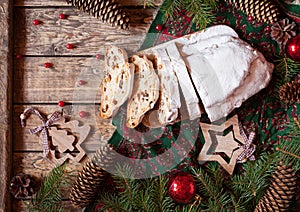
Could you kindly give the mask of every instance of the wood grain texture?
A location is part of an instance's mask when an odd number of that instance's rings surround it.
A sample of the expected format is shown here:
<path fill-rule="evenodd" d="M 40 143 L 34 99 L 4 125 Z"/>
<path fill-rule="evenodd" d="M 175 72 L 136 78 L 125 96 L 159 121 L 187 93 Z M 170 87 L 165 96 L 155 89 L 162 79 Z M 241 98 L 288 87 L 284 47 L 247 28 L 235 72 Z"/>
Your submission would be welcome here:
<path fill-rule="evenodd" d="M 14 50 L 15 54 L 19 53 L 23 55 L 95 55 L 97 52 L 103 54 L 103 46 L 108 45 L 117 45 L 126 49 L 130 54 L 136 52 L 142 43 L 150 26 L 149 20 L 152 21 L 155 15 L 156 9 L 129 9 L 132 23 L 130 30 L 119 30 L 89 15 L 72 8 L 65 8 L 61 9 L 51 8 L 15 8 L 14 24 L 19 27 L 15 27 L 14 34 L 16 42 L 14 42 Z M 59 14 L 63 12 L 69 16 L 67 19 L 62 20 L 58 18 Z M 36 26 L 31 23 L 35 19 L 39 19 L 42 23 Z M 71 43 L 75 46 L 71 50 L 66 48 L 67 43 Z"/>
<path fill-rule="evenodd" d="M 106 144 L 106 142 L 112 135 L 115 129 L 115 127 L 111 125 L 110 120 L 99 120 L 98 105 L 84 105 L 76 105 L 72 106 L 71 120 L 78 120 L 81 125 L 86 125 L 91 126 L 91 129 L 89 135 L 81 145 L 84 150 L 86 151 L 88 156 L 92 155 L 100 146 Z M 20 120 L 19 116 L 25 109 L 32 105 L 15 105 L 13 111 L 13 120 L 14 132 L 13 137 L 14 151 L 21 152 L 42 152 L 42 147 L 39 143 L 39 139 L 38 135 L 30 134 L 29 130 L 37 126 L 41 125 L 41 122 L 37 116 L 32 115 L 26 119 L 26 127 L 22 128 L 20 124 Z M 41 113 L 46 114 L 51 114 L 57 110 L 61 110 L 62 109 L 55 105 L 35 105 L 34 107 L 38 109 Z M 79 118 L 79 111 L 85 111 L 88 115 L 84 118 Z"/>
<path fill-rule="evenodd" d="M 10 93 L 11 85 L 10 81 L 11 77 L 10 71 L 11 71 L 11 61 L 10 55 L 11 51 L 10 30 L 10 26 L 12 10 L 12 1 L 8 0 L 2 0 L 0 3 L 0 56 L 1 54 L 0 61 L 0 102 L 0 186 L 1 190 L 0 195 L 0 210 L 5 212 L 11 210 L 11 198 L 9 190 L 9 182 L 11 175 L 11 162 L 12 158 L 11 151 L 10 123 L 11 103 Z"/>
<path fill-rule="evenodd" d="M 49 1 L 41 0 L 14 0 L 14 5 L 17 6 L 48 6 L 46 7 L 53 6 L 68 6 L 68 5 L 65 0 L 53 0 Z M 123 6 L 142 6 L 144 5 L 144 1 L 142 0 L 118 0 L 115 2 L 117 2 Z M 155 0 L 154 5 L 158 6 L 162 4 L 162 0 Z"/>
<path fill-rule="evenodd" d="M 103 61 L 95 58 L 97 57 L 61 57 L 57 58 L 53 57 L 25 57 L 15 62 L 14 73 L 14 103 L 56 103 L 61 100 L 74 103 L 89 103 L 100 102 L 99 89 L 103 75 Z M 51 68 L 45 68 L 43 64 L 47 62 L 51 63 L 53 67 Z M 79 80 L 84 80 L 86 83 L 82 85 L 77 84 Z"/>

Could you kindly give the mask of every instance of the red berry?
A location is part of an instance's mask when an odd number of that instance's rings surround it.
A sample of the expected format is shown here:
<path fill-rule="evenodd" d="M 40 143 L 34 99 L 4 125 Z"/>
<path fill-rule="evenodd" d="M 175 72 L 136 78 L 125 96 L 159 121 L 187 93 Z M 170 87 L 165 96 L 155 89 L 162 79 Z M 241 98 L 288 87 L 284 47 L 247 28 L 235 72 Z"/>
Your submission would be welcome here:
<path fill-rule="evenodd" d="M 80 117 L 82 118 L 86 117 L 86 112 L 84 111 L 80 111 L 79 114 Z"/>
<path fill-rule="evenodd" d="M 271 31 L 271 27 L 270 26 L 266 26 L 264 29 L 264 32 L 269 33 Z"/>
<path fill-rule="evenodd" d="M 73 44 L 67 44 L 66 47 L 68 49 L 73 49 Z"/>
<path fill-rule="evenodd" d="M 33 24 L 36 26 L 40 24 L 40 21 L 36 19 L 34 21 L 33 19 Z"/>
<path fill-rule="evenodd" d="M 59 19 L 65 19 L 66 17 L 66 15 L 61 13 L 59 16 Z"/>
<path fill-rule="evenodd" d="M 64 107 L 65 106 L 65 102 L 63 101 L 59 101 L 58 104 L 59 107 Z"/>
<path fill-rule="evenodd" d="M 83 80 L 79 80 L 78 83 L 80 85 L 84 85 L 86 82 Z"/>
<path fill-rule="evenodd" d="M 101 59 L 101 55 L 100 54 L 96 54 L 96 57 L 98 60 Z"/>
<path fill-rule="evenodd" d="M 248 22 L 252 22 L 254 19 L 254 17 L 252 16 L 248 16 L 247 19 Z"/>
<path fill-rule="evenodd" d="M 44 64 L 44 67 L 47 68 L 51 68 L 52 66 L 52 64 L 47 62 L 47 63 Z"/>
<path fill-rule="evenodd" d="M 155 25 L 157 26 L 155 27 L 157 31 L 161 31 L 163 28 L 164 27 L 160 24 L 157 24 L 159 25 Z"/>
<path fill-rule="evenodd" d="M 17 59 L 21 59 L 22 57 L 22 55 L 21 54 L 17 54 L 16 57 Z"/>

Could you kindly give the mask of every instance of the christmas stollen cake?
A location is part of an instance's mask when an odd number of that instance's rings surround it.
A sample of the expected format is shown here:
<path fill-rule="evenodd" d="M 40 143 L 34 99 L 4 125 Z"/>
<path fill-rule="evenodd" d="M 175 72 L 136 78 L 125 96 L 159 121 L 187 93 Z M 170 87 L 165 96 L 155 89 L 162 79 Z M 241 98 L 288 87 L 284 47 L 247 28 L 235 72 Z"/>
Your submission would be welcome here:
<path fill-rule="evenodd" d="M 136 127 L 142 120 L 146 113 L 151 114 L 154 122 L 153 126 L 158 127 L 173 123 L 178 120 L 181 108 L 186 108 L 190 120 L 200 117 L 203 112 L 199 105 L 203 104 L 204 109 L 211 121 L 213 122 L 225 117 L 236 108 L 240 107 L 243 102 L 267 86 L 270 80 L 274 66 L 266 60 L 262 54 L 240 39 L 235 31 L 229 27 L 224 25 L 218 25 L 150 48 L 139 52 L 132 57 L 132 62 L 135 66 L 136 71 L 133 88 L 133 92 L 129 100 L 127 107 L 127 125 L 132 128 Z M 152 127 L 150 116 L 147 114 L 145 122 Z M 160 81 L 153 67 L 153 63 L 160 78 Z M 183 99 L 180 99 L 179 91 L 182 93 Z M 157 100 L 156 108 L 153 109 Z"/>
<path fill-rule="evenodd" d="M 105 49 L 105 75 L 102 81 L 101 95 L 100 106 L 100 118 L 110 118 L 116 114 L 120 106 L 124 104 L 124 103 L 131 95 L 133 85 L 134 73 L 134 65 L 129 63 L 128 62 L 128 57 L 126 52 L 122 49 L 115 46 L 110 46 Z"/>

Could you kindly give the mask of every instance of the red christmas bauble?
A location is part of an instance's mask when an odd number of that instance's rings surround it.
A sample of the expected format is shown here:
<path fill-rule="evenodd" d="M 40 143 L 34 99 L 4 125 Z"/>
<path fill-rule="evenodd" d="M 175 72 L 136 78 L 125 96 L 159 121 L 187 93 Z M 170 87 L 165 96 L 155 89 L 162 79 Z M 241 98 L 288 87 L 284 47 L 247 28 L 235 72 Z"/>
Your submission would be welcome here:
<path fill-rule="evenodd" d="M 34 21 L 33 19 L 33 24 L 36 26 L 40 24 L 40 21 L 36 19 Z"/>
<path fill-rule="evenodd" d="M 80 117 L 82 118 L 86 117 L 86 112 L 84 111 L 80 111 L 79 114 Z"/>
<path fill-rule="evenodd" d="M 59 107 L 64 107 L 65 106 L 65 102 L 63 101 L 59 101 L 58 104 Z"/>
<path fill-rule="evenodd" d="M 74 45 L 73 47 L 73 44 L 70 44 L 70 43 L 66 45 L 66 48 L 69 49 L 73 49 Z"/>
<path fill-rule="evenodd" d="M 47 68 L 51 68 L 52 66 L 52 64 L 48 62 L 46 62 L 45 64 L 44 62 L 44 67 Z"/>
<path fill-rule="evenodd" d="M 172 176 L 168 183 L 168 192 L 171 198 L 178 203 L 187 204 L 191 203 L 191 200 L 194 198 L 196 190 L 196 186 L 194 178 L 192 175 L 186 172 L 181 171 Z"/>
<path fill-rule="evenodd" d="M 60 14 L 59 15 L 60 20 L 61 19 L 65 19 L 66 17 L 66 15 L 62 13 Z"/>
<path fill-rule="evenodd" d="M 159 25 L 155 25 L 157 26 L 155 27 L 157 31 L 162 31 L 163 27 L 161 24 L 157 24 Z"/>
<path fill-rule="evenodd" d="M 297 62 L 300 62 L 300 35 L 296 36 L 295 36 L 288 40 L 288 41 L 286 45 L 286 53 L 288 57 Z"/>

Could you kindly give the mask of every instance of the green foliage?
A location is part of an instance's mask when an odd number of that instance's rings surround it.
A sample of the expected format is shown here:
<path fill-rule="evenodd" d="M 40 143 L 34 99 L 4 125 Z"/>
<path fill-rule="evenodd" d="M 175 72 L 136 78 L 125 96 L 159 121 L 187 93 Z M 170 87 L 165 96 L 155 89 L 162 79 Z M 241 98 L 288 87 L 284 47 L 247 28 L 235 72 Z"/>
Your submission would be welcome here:
<path fill-rule="evenodd" d="M 269 178 L 274 171 L 280 160 L 275 154 L 271 154 L 263 153 L 257 160 L 253 161 L 248 161 L 244 166 L 245 172 L 240 175 L 233 175 L 230 185 L 233 190 L 235 198 L 234 202 L 239 203 L 235 206 L 247 207 L 249 210 L 253 210 L 269 184 Z"/>
<path fill-rule="evenodd" d="M 277 91 L 281 88 L 280 87 L 289 82 L 290 82 L 293 77 L 299 72 L 300 64 L 289 58 L 280 56 L 276 56 L 278 57 L 274 60 L 275 67 L 273 79 L 274 79 L 275 87 L 275 91 Z"/>
<path fill-rule="evenodd" d="M 31 212 L 36 212 L 40 211 L 47 212 L 58 212 L 63 211 L 63 209 L 61 205 L 61 199 L 60 188 L 62 184 L 66 182 L 65 177 L 66 177 L 66 173 L 65 166 L 59 166 L 55 168 L 54 168 L 45 178 L 39 190 L 28 206 L 28 210 Z"/>
<path fill-rule="evenodd" d="M 216 4 L 215 0 L 181 0 L 183 1 L 175 0 L 165 0 L 163 5 L 162 8 L 163 13 L 164 11 L 165 18 L 171 18 L 172 20 L 174 13 L 182 9 L 186 10 L 188 16 L 192 18 L 192 22 L 200 29 L 203 29 L 207 27 L 214 19 L 215 18 L 214 11 L 216 8 Z"/>
<path fill-rule="evenodd" d="M 298 118 L 294 118 L 288 123 L 287 124 L 287 130 L 290 134 L 289 135 L 289 139 L 282 139 L 276 149 L 279 156 L 284 164 L 289 165 L 287 164 L 292 164 L 295 170 L 299 170 L 300 166 L 300 125 L 299 120 Z"/>

